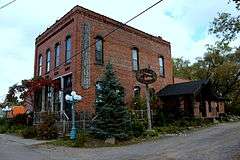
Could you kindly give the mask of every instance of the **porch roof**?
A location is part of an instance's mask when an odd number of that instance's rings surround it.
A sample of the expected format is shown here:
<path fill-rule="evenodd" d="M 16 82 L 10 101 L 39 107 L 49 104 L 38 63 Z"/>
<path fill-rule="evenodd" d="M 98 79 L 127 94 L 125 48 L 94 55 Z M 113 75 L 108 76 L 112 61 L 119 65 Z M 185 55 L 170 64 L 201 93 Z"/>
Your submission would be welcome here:
<path fill-rule="evenodd" d="M 199 91 L 202 87 L 208 84 L 210 82 L 207 80 L 199 80 L 197 81 L 193 81 L 181 83 L 176 84 L 168 85 L 164 88 L 158 92 L 158 96 L 162 97 L 167 96 L 172 96 L 185 95 L 189 95 L 194 94 Z"/>

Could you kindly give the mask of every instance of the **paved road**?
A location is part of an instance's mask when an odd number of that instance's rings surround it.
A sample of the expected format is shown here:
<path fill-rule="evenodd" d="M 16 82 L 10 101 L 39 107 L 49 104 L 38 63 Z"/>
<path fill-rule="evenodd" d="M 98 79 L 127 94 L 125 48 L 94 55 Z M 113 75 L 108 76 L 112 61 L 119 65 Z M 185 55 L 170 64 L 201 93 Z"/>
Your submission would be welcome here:
<path fill-rule="evenodd" d="M 0 135 L 0 160 L 176 160 L 235 160 L 240 160 L 240 122 L 236 123 L 227 123 L 193 132 L 186 135 L 183 135 L 171 137 L 165 137 L 152 142 L 145 142 L 145 143 L 121 147 L 89 149 L 84 149 L 60 147 L 43 146 L 39 147 L 32 146 L 32 144 L 40 143 L 38 141 L 24 140 L 12 136 Z"/>

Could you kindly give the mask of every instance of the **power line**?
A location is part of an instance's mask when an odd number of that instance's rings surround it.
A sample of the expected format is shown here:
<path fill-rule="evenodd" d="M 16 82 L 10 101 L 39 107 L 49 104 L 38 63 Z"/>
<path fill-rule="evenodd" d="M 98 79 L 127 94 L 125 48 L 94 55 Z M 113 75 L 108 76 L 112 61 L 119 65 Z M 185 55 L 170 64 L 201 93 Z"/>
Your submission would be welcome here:
<path fill-rule="evenodd" d="M 160 0 L 158 1 L 152 5 L 136 15 L 124 23 L 123 23 L 118 27 L 114 29 L 108 33 L 104 36 L 103 35 L 102 39 L 105 39 L 113 33 L 127 25 L 127 24 L 135 19 L 146 12 L 154 7 L 163 1 L 164 0 Z M 84 48 L 80 53 L 75 54 L 68 59 L 69 60 L 73 59 L 75 57 L 85 51 L 91 47 L 96 44 L 97 41 L 101 41 L 99 40 L 96 41 L 88 46 L 89 47 Z M 62 66 L 66 64 L 66 60 L 65 62 L 61 63 L 57 66 L 50 70 L 48 71 L 50 72 L 48 72 L 41 76 L 44 76 L 55 70 L 56 68 L 60 68 Z"/>
<path fill-rule="evenodd" d="M 16 1 L 17 0 L 13 0 L 4 5 L 0 7 L 0 10 L 8 6 Z"/>

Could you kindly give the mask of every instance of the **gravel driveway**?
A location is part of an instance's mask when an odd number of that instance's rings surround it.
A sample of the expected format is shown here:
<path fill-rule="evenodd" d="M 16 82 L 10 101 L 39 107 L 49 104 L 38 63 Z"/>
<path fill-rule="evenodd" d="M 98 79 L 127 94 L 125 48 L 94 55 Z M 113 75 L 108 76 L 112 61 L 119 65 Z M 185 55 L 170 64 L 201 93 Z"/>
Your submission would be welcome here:
<path fill-rule="evenodd" d="M 90 149 L 69 148 L 63 147 L 53 147 L 49 146 L 33 147 L 32 144 L 40 143 L 37 141 L 32 141 L 28 142 L 12 136 L 0 135 L 0 160 L 162 160 L 176 160 L 174 159 L 183 160 L 235 160 L 240 159 L 240 122 L 236 122 L 234 123 L 227 123 L 204 129 L 199 130 L 188 134 L 170 137 L 165 137 L 155 141 L 122 147 L 114 147 Z"/>

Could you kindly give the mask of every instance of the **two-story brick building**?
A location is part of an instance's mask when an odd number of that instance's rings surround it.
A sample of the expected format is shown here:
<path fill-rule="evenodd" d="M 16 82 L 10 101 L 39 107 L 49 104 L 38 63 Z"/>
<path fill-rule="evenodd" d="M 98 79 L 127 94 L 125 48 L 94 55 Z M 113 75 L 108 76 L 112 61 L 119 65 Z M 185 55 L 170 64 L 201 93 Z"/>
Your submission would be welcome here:
<path fill-rule="evenodd" d="M 35 47 L 34 77 L 45 77 L 58 81 L 60 91 L 47 86 L 42 88 L 42 90 L 35 94 L 34 103 L 34 112 L 41 112 L 49 111 L 56 112 L 63 112 L 70 116 L 70 112 L 71 108 L 64 99 L 65 95 L 70 93 L 73 90 L 83 96 L 83 100 L 77 104 L 77 111 L 81 110 L 94 112 L 94 105 L 96 94 L 101 87 L 100 79 L 107 63 L 111 62 L 121 84 L 124 88 L 125 96 L 125 102 L 129 105 L 135 94 L 145 94 L 145 86 L 136 80 L 136 72 L 140 69 L 149 67 L 157 73 L 157 81 L 148 86 L 158 92 L 160 103 L 159 107 L 162 107 L 173 112 L 180 110 L 191 116 L 208 117 L 217 117 L 220 113 L 224 113 L 224 104 L 222 99 L 217 96 L 214 92 L 208 92 L 211 88 L 211 84 L 207 81 L 198 81 L 192 82 L 188 80 L 173 78 L 173 72 L 171 56 L 171 46 L 169 42 L 160 37 L 156 37 L 112 19 L 79 6 L 76 6 L 43 33 L 37 37 Z"/>
<path fill-rule="evenodd" d="M 135 75 L 137 70 L 150 66 L 157 74 L 157 81 L 150 86 L 157 91 L 168 85 L 173 83 L 173 74 L 171 58 L 171 48 L 170 43 L 160 37 L 156 37 L 139 30 L 126 25 L 107 17 L 81 7 L 76 6 L 43 33 L 36 38 L 35 51 L 34 76 L 48 77 L 55 80 L 59 81 L 61 92 L 56 92 L 49 87 L 44 87 L 41 92 L 36 94 L 34 107 L 35 111 L 64 111 L 69 114 L 70 108 L 64 100 L 65 95 L 74 90 L 85 98 L 77 105 L 77 110 L 94 110 L 95 93 L 99 86 L 101 77 L 107 63 L 111 62 L 116 73 L 124 89 L 126 103 L 130 103 L 134 94 L 139 92 L 144 95 L 144 86 L 137 81 Z M 105 38 L 103 38 L 116 28 L 120 28 Z"/>

